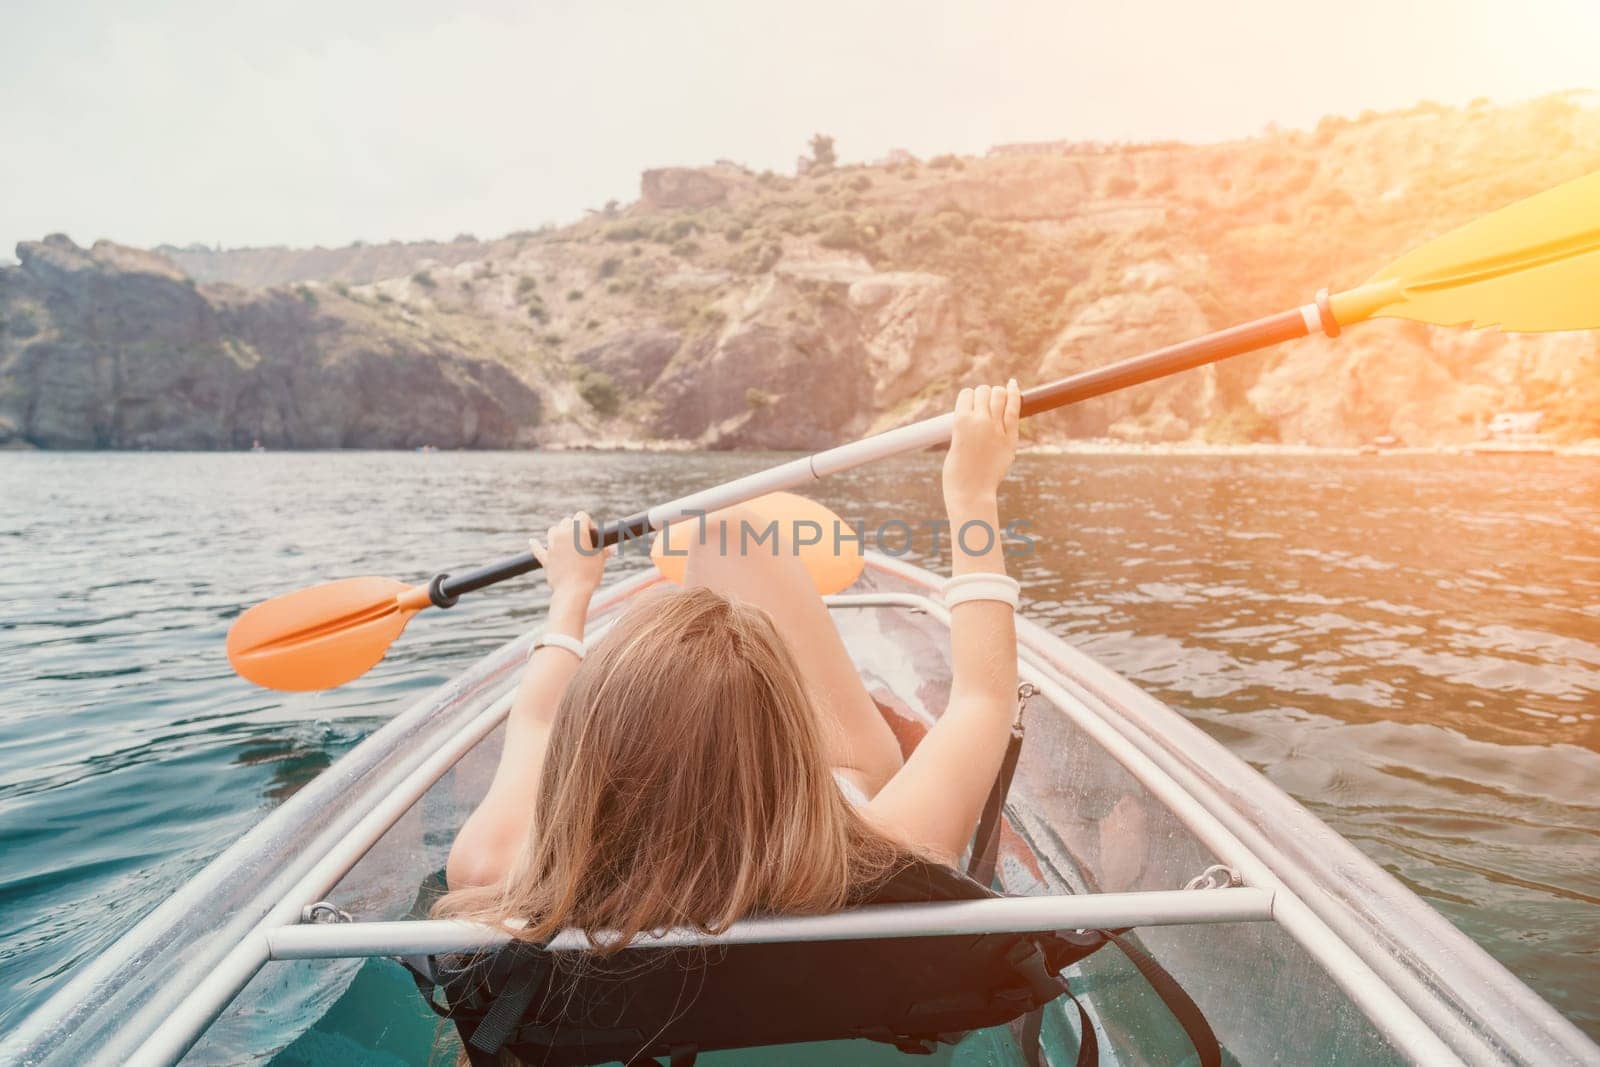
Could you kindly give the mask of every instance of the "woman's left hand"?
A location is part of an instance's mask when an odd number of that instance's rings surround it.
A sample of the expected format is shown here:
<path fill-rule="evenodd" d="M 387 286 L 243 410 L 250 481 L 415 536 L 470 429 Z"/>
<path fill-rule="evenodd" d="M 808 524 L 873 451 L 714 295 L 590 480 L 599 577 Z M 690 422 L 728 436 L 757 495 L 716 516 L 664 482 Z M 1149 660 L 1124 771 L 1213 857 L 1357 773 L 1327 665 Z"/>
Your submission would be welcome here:
<path fill-rule="evenodd" d="M 549 527 L 546 539 L 531 538 L 531 550 L 542 565 L 553 595 L 568 593 L 581 596 L 586 600 L 598 587 L 603 579 L 605 565 L 612 552 L 610 548 L 600 549 L 596 547 L 594 524 L 586 512 L 579 511 Z"/>

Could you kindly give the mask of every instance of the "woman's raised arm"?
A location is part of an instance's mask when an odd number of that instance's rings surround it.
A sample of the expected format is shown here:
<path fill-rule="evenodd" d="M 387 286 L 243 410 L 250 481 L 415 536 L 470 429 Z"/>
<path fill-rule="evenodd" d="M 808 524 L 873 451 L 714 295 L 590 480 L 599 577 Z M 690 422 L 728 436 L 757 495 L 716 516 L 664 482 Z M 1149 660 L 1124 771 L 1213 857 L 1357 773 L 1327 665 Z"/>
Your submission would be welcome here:
<path fill-rule="evenodd" d="M 445 872 L 451 889 L 494 883 L 503 877 L 531 830 L 550 728 L 563 694 L 581 662 L 581 656 L 561 644 L 543 644 L 532 653 L 507 720 L 504 744 L 497 770 L 485 798 L 463 826 L 451 849 Z M 533 540 L 533 552 L 543 565 L 552 594 L 544 633 L 583 641 L 590 601 L 601 580 L 610 550 L 596 551 L 592 523 L 587 514 L 580 512 L 551 526 L 546 541 Z"/>
<path fill-rule="evenodd" d="M 951 608 L 952 682 L 949 707 L 898 772 L 868 805 L 867 811 L 883 828 L 949 862 L 955 862 L 967 845 L 1002 762 L 1015 709 L 1017 653 L 1013 606 L 993 599 L 965 599 Z M 998 487 L 1010 467 L 1016 449 L 1021 398 L 1016 380 L 1003 387 L 963 389 L 956 403 L 952 444 L 943 467 L 943 490 L 952 539 L 953 576 L 992 574 L 1000 577 L 990 584 L 978 577 L 966 583 L 1002 588 L 1008 585 L 997 505 Z"/>

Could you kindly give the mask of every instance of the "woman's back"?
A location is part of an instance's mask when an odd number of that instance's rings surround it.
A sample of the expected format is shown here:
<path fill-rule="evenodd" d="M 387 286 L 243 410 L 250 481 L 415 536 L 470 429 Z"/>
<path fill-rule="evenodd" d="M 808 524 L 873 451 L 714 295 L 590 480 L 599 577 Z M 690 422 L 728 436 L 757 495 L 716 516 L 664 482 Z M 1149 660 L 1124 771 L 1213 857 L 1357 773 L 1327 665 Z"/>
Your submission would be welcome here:
<path fill-rule="evenodd" d="M 663 925 L 694 925 L 715 931 L 750 913 L 810 914 L 835 910 L 906 862 L 912 853 L 878 830 L 842 795 L 825 758 L 821 727 L 786 644 L 764 612 L 702 587 L 648 596 L 612 628 L 572 679 L 553 718 L 529 836 L 507 877 L 489 886 L 456 891 L 443 900 L 442 914 L 496 921 L 511 915 L 534 922 L 528 936 L 541 938 L 564 926 L 632 933 Z"/>

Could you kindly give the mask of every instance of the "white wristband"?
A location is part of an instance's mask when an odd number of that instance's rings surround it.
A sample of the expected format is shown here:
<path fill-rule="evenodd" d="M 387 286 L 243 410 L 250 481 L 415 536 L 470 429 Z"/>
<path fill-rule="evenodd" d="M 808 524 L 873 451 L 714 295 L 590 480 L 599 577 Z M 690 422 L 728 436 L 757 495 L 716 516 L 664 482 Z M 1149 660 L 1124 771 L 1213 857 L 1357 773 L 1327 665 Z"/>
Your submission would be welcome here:
<path fill-rule="evenodd" d="M 535 641 L 529 655 L 530 659 L 540 648 L 547 647 L 560 648 L 576 656 L 580 662 L 584 660 L 586 653 L 586 647 L 583 641 L 573 636 L 556 632 L 542 633 Z"/>
<path fill-rule="evenodd" d="M 1020 607 L 1020 582 L 1003 573 L 977 572 L 950 578 L 943 583 L 942 594 L 946 608 L 952 608 L 960 604 L 975 601 L 994 601 L 1008 604 L 1014 611 Z"/>

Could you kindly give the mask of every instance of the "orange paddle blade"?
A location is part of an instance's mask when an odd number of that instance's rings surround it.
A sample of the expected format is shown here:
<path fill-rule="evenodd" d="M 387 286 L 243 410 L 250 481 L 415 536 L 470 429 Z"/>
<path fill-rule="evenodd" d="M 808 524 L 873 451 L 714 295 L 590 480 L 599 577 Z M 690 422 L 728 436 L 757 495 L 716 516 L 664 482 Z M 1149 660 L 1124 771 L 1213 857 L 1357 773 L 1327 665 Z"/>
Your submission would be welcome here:
<path fill-rule="evenodd" d="M 280 596 L 248 609 L 230 628 L 225 648 L 235 672 L 257 685 L 280 690 L 303 691 L 333 688 L 362 675 L 379 662 L 416 612 L 430 605 L 426 586 L 413 586 L 385 577 L 360 577 L 331 582 Z"/>
<path fill-rule="evenodd" d="M 787 553 L 796 551 L 821 596 L 841 592 L 853 584 L 864 568 L 862 545 L 848 525 L 827 507 L 796 494 L 778 491 L 744 503 L 739 508 L 755 513 L 757 520 L 743 540 L 742 551 L 750 555 L 780 551 Z M 696 536 L 699 519 L 690 519 L 667 528 L 652 546 L 651 559 L 664 578 L 682 584 L 687 562 L 684 552 Z M 731 529 L 727 551 L 735 555 L 742 550 Z M 768 536 L 775 523 L 776 537 Z"/>

